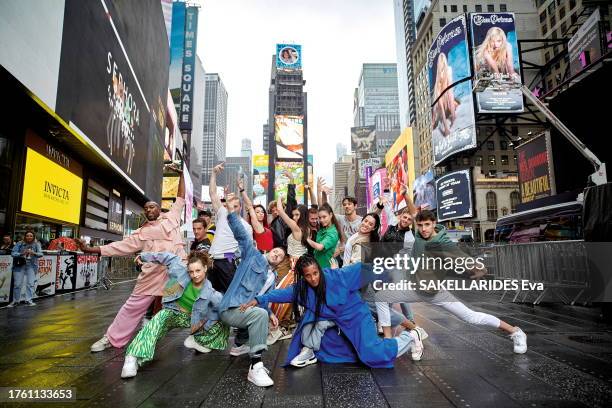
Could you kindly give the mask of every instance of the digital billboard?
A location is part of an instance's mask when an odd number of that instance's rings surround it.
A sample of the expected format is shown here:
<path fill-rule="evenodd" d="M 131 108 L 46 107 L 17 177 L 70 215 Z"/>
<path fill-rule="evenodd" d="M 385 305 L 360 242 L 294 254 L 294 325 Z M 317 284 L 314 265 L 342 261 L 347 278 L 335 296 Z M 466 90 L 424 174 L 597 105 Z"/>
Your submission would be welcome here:
<path fill-rule="evenodd" d="M 376 147 L 375 140 L 375 126 L 365 126 L 361 127 L 351 127 L 351 150 L 356 153 L 369 152 L 374 152 Z"/>
<path fill-rule="evenodd" d="M 428 77 L 431 102 L 431 112 L 432 140 L 434 155 L 434 164 L 438 164 L 449 156 L 458 152 L 474 148 L 477 144 L 476 139 L 474 109 L 472 93 L 471 74 L 465 17 L 461 15 L 452 20 L 442 28 L 430 47 L 427 58 Z"/>
<path fill-rule="evenodd" d="M 393 206 L 394 211 L 400 210 L 408 204 L 405 201 L 404 192 L 411 192 L 411 187 L 414 181 L 414 170 L 412 128 L 406 128 L 396 140 L 386 153 L 385 158 L 385 162 L 386 172 L 389 184 L 391 202 Z"/>
<path fill-rule="evenodd" d="M 276 67 L 280 69 L 297 70 L 302 68 L 302 54 L 301 45 L 293 44 L 276 44 Z"/>
<path fill-rule="evenodd" d="M 260 204 L 266 207 L 267 205 L 267 193 L 269 185 L 269 162 L 268 164 L 269 156 L 267 155 L 253 155 L 253 204 Z"/>
<path fill-rule="evenodd" d="M 436 189 L 438 221 L 443 221 L 464 218 L 471 218 L 473 214 L 472 185 L 471 181 L 470 170 L 461 170 L 455 172 L 449 173 L 442 176 L 436 180 Z"/>
<path fill-rule="evenodd" d="M 570 67 L 571 75 L 575 75 L 596 60 L 601 57 L 602 53 L 599 24 L 600 22 L 600 15 L 599 8 L 596 8 L 586 21 L 580 26 L 576 32 L 568 42 L 568 52 L 570 60 Z"/>
<path fill-rule="evenodd" d="M 371 201 L 368 205 L 368 209 L 372 203 L 377 203 L 381 195 L 386 194 L 388 197 L 388 192 L 384 192 L 388 189 L 388 183 L 387 172 L 386 168 L 381 168 L 374 171 L 368 179 L 367 187 Z M 386 211 L 384 211 L 380 214 L 381 222 L 381 230 L 385 231 L 389 220 L 387 220 Z"/>
<path fill-rule="evenodd" d="M 276 162 L 275 165 L 274 199 L 277 199 L 279 195 L 286 198 L 288 184 L 292 181 L 296 186 L 296 200 L 298 204 L 304 204 L 304 166 L 302 162 Z"/>
<path fill-rule="evenodd" d="M 304 117 L 301 115 L 297 116 L 291 115 L 275 115 L 275 133 L 276 159 L 284 160 L 285 159 L 303 159 L 304 151 L 303 121 Z"/>
<path fill-rule="evenodd" d="M 81 140 L 106 161 L 112 163 L 116 170 L 134 186 L 151 199 L 158 200 L 161 194 L 161 184 L 150 182 L 162 178 L 163 145 L 165 130 L 165 109 L 168 85 L 168 69 L 169 53 L 162 10 L 158 2 L 84 2 L 76 0 L 66 0 L 56 108 L 57 114 L 80 136 Z M 156 43 L 155 47 L 142 46 Z"/>
<path fill-rule="evenodd" d="M 550 134 L 546 133 L 531 139 L 517 147 L 519 185 L 521 193 L 521 202 L 525 203 L 555 194 L 554 188 L 553 175 L 553 166 L 550 142 Z"/>
<path fill-rule="evenodd" d="M 517 84 L 521 84 L 521 80 L 518 44 L 515 23 L 515 17 L 513 13 L 472 13 L 470 17 L 471 25 L 471 34 L 473 54 L 473 68 L 476 78 L 490 77 L 499 79 L 504 78 Z M 491 85 L 476 93 L 477 108 L 479 113 L 511 113 L 524 112 L 522 91 L 518 88 L 512 87 L 502 87 Z"/>
<path fill-rule="evenodd" d="M 359 159 L 358 162 L 358 170 L 359 178 L 362 180 L 366 178 L 366 168 L 369 167 L 374 171 L 380 167 L 383 161 L 379 158 L 369 158 L 367 159 Z"/>
<path fill-rule="evenodd" d="M 433 172 L 434 171 L 430 170 L 429 171 L 415 179 L 413 190 L 413 201 L 416 206 L 422 209 L 427 209 L 431 210 L 437 207 L 435 188 L 435 182 Z"/>

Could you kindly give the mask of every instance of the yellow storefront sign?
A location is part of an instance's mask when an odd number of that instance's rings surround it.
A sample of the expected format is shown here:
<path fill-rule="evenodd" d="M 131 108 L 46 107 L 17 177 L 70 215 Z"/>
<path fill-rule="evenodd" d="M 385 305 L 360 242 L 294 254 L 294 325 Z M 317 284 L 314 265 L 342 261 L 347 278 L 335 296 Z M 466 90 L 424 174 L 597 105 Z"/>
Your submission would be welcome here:
<path fill-rule="evenodd" d="M 79 224 L 83 182 L 81 178 L 30 148 L 27 148 L 27 155 L 21 209 L 23 211 L 75 224 Z"/>

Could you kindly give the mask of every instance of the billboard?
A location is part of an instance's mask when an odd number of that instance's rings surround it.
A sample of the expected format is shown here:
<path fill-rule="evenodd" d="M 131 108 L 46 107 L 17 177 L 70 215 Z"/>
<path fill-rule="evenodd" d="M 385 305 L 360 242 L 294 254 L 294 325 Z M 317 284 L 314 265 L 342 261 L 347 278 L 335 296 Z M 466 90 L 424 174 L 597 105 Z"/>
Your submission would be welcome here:
<path fill-rule="evenodd" d="M 287 159 L 303 159 L 304 151 L 304 142 L 303 123 L 304 117 L 301 115 L 297 116 L 289 115 L 275 115 L 275 133 L 276 159 L 284 160 Z"/>
<path fill-rule="evenodd" d="M 462 218 L 471 218 L 473 214 L 472 185 L 471 181 L 470 170 L 461 170 L 452 173 L 448 173 L 436 180 L 436 189 L 437 205 L 438 221 L 452 220 Z"/>
<path fill-rule="evenodd" d="M 434 164 L 438 164 L 449 156 L 458 152 L 476 147 L 476 141 L 475 122 L 471 81 L 469 80 L 471 76 L 465 16 L 461 14 L 444 26 L 430 47 L 427 58 L 428 77 L 432 111 L 432 140 L 434 155 Z"/>
<path fill-rule="evenodd" d="M 196 58 L 197 35 L 198 15 L 198 7 L 191 6 L 186 8 L 185 13 L 184 50 L 183 54 L 181 82 L 179 118 L 179 128 L 182 130 L 192 130 L 192 118 L 194 91 L 195 70 Z"/>
<path fill-rule="evenodd" d="M 154 201 L 160 197 L 161 184 L 152 180 L 161 180 L 168 74 L 169 54 L 162 11 L 159 2 L 84 2 L 77 0 L 66 0 L 66 4 L 57 96 L 56 112 L 80 138 L 83 143 L 109 163 L 137 189 Z M 150 47 L 142 44 L 156 44 Z"/>
<path fill-rule="evenodd" d="M 600 22 L 600 15 L 599 8 L 596 8 L 586 21 L 580 27 L 568 42 L 568 52 L 570 60 L 570 68 L 571 76 L 575 75 L 596 60 L 601 57 L 602 53 L 599 24 Z"/>
<path fill-rule="evenodd" d="M 5 303 L 9 302 L 10 295 L 12 286 L 12 276 L 13 258 L 9 253 L 4 255 L 0 255 L 0 303 Z"/>
<path fill-rule="evenodd" d="M 412 191 L 411 188 L 414 182 L 414 170 L 412 128 L 406 128 L 400 135 L 386 153 L 385 158 L 385 164 L 389 184 L 390 196 L 394 211 L 399 210 L 406 206 L 404 191 Z"/>
<path fill-rule="evenodd" d="M 429 171 L 415 179 L 413 190 L 413 201 L 416 206 L 422 209 L 427 209 L 431 210 L 437 207 L 435 188 L 435 182 L 433 172 L 434 171 L 430 170 Z"/>
<path fill-rule="evenodd" d="M 360 180 L 364 180 L 366 177 L 366 171 L 367 167 L 370 167 L 372 171 L 376 170 L 377 169 L 381 166 L 382 162 L 383 161 L 379 158 L 370 158 L 366 159 L 362 159 L 358 160 L 358 168 L 359 176 Z"/>
<path fill-rule="evenodd" d="M 87 288 L 93 285 L 97 282 L 97 272 L 99 257 L 96 255 L 76 255 L 77 260 L 76 279 L 75 289 Z"/>
<path fill-rule="evenodd" d="M 375 138 L 375 126 L 365 126 L 361 127 L 351 127 L 351 150 L 356 153 L 369 152 L 375 152 L 376 147 Z"/>
<path fill-rule="evenodd" d="M 506 77 L 517 84 L 521 83 L 519 55 L 514 13 L 470 13 L 472 46 L 473 52 L 473 68 L 476 78 L 487 77 Z M 494 86 L 490 86 L 476 93 L 477 108 L 479 113 L 512 113 L 523 112 L 523 98 L 521 90 L 517 88 L 504 89 Z"/>
<path fill-rule="evenodd" d="M 76 283 L 76 277 L 77 273 L 76 266 L 76 260 L 74 255 L 61 255 L 57 257 L 57 266 L 55 286 L 57 292 L 67 291 L 74 290 Z"/>
<path fill-rule="evenodd" d="M 279 69 L 294 70 L 298 70 L 302 68 L 302 54 L 301 45 L 293 44 L 276 44 L 276 67 Z"/>
<path fill-rule="evenodd" d="M 27 147 L 23 192 L 21 203 L 21 210 L 29 213 L 36 214 L 74 224 L 79 224 L 80 218 L 83 181 L 80 177 L 29 147 Z"/>
<path fill-rule="evenodd" d="M 521 197 L 521 202 L 526 203 L 537 199 L 555 194 L 553 175 L 553 166 L 549 133 L 545 133 L 532 139 L 516 148 L 518 159 L 518 174 Z"/>
<path fill-rule="evenodd" d="M 367 188 L 369 192 L 366 196 L 366 198 L 369 194 L 371 201 L 370 206 L 374 203 L 378 202 L 380 196 L 384 194 L 389 195 L 388 190 L 388 183 L 387 172 L 386 168 L 381 168 L 374 171 L 369 178 L 367 185 Z M 385 210 L 380 214 L 381 224 L 381 232 L 387 229 L 388 222 Z"/>
<path fill-rule="evenodd" d="M 269 185 L 269 155 L 253 155 L 253 204 L 260 204 L 267 208 L 267 193 Z"/>
<path fill-rule="evenodd" d="M 286 198 L 287 191 L 287 187 L 291 179 L 296 186 L 296 200 L 298 204 L 304 204 L 304 166 L 302 162 L 276 162 L 275 165 L 274 199 L 277 199 L 279 195 Z"/>

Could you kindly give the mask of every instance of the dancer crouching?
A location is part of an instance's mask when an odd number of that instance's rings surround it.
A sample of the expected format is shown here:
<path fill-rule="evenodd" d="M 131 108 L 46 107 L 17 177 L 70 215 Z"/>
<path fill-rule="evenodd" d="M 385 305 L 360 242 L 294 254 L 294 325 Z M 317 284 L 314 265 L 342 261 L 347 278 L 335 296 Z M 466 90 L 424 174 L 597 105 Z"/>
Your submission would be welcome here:
<path fill-rule="evenodd" d="M 359 263 L 337 269 L 322 268 L 312 256 L 305 255 L 299 258 L 295 267 L 295 282 L 291 287 L 271 291 L 265 295 L 261 295 L 241 306 L 242 311 L 258 305 L 263 307 L 270 302 L 279 303 L 292 303 L 294 316 L 299 323 L 288 351 L 286 365 L 301 367 L 316 363 L 317 359 L 329 363 L 340 363 L 360 361 L 370 367 L 379 368 L 391 368 L 395 359 L 410 349 L 416 341 L 420 341 L 414 331 L 404 332 L 398 337 L 387 339 L 379 338 L 370 310 L 360 295 L 360 289 L 368 284 L 370 276 L 367 272 L 368 267 Z M 304 307 L 304 315 L 300 311 L 300 307 Z M 326 330 L 334 326 L 335 330 Z"/>
<path fill-rule="evenodd" d="M 166 335 L 168 331 L 174 328 L 191 328 L 191 335 L 187 337 L 184 343 L 185 347 L 194 349 L 203 353 L 207 353 L 214 349 L 223 350 L 228 346 L 229 327 L 218 321 L 217 308 L 222 298 L 222 294 L 213 289 L 211 284 L 205 277 L 211 261 L 207 254 L 200 252 L 192 252 L 188 258 L 188 272 L 182 263 L 180 257 L 169 253 L 143 253 L 139 256 L 145 262 L 154 262 L 167 265 L 170 277 L 163 293 L 163 309 L 154 316 L 138 333 L 128 347 L 121 377 L 128 378 L 136 376 L 139 365 L 153 359 L 157 342 Z"/>

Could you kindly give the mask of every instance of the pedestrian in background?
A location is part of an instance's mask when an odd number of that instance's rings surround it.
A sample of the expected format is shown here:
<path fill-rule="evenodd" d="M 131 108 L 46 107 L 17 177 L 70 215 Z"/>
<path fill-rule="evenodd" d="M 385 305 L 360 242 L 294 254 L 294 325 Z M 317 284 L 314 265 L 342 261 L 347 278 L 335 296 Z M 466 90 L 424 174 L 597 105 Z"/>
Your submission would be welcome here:
<path fill-rule="evenodd" d="M 16 305 L 20 302 L 24 276 L 27 280 L 25 304 L 29 306 L 34 306 L 35 304 L 32 300 L 35 288 L 36 274 L 38 270 L 38 259 L 43 256 L 41 245 L 36 239 L 34 232 L 28 230 L 24 236 L 23 240 L 17 243 L 12 250 L 14 283 L 13 292 L 13 302 L 7 306 L 12 307 Z"/>
<path fill-rule="evenodd" d="M 2 237 L 2 242 L 0 245 L 0 251 L 12 251 L 14 245 L 13 242 L 12 238 L 10 234 L 4 234 Z"/>

